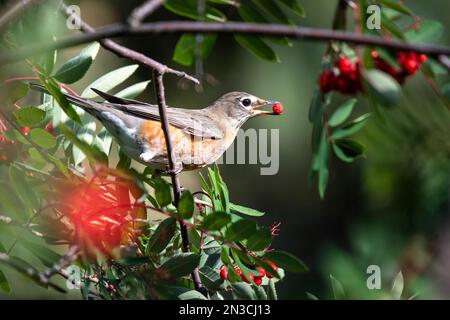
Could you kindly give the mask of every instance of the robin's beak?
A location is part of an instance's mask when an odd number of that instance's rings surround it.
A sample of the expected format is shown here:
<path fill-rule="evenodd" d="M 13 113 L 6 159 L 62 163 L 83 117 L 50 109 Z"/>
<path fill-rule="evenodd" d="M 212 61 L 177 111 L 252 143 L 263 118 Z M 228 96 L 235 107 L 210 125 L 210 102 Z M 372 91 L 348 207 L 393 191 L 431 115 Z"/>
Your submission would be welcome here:
<path fill-rule="evenodd" d="M 280 103 L 278 102 L 279 101 L 258 99 L 256 105 L 253 107 L 251 113 L 252 111 L 253 116 L 262 115 L 274 115 L 276 114 L 272 111 L 270 111 L 260 110 L 260 109 L 267 106 L 272 106 L 277 103 Z"/>

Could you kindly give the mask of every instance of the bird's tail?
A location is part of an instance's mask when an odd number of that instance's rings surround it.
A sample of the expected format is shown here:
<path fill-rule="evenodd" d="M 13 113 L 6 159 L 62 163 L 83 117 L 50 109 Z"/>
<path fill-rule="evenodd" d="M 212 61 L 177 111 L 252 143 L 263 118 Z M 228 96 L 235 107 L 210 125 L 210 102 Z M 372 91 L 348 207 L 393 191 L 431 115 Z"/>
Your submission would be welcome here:
<path fill-rule="evenodd" d="M 101 104 L 91 100 L 80 97 L 70 93 L 62 93 L 67 100 L 72 103 L 84 109 L 89 112 L 90 111 L 96 111 L 102 108 Z M 30 88 L 34 90 L 42 92 L 48 94 L 50 94 L 48 90 L 43 86 L 39 84 L 33 83 L 29 83 Z"/>

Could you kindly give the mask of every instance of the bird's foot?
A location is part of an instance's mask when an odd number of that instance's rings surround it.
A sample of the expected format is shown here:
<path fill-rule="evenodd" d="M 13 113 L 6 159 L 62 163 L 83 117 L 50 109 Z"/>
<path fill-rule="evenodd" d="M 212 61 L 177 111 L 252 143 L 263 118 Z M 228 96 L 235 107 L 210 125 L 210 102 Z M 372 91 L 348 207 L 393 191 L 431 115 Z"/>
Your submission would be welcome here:
<path fill-rule="evenodd" d="M 165 173 L 171 175 L 178 175 L 183 169 L 183 165 L 181 164 L 175 164 L 175 166 L 172 170 L 168 165 L 166 168 Z"/>

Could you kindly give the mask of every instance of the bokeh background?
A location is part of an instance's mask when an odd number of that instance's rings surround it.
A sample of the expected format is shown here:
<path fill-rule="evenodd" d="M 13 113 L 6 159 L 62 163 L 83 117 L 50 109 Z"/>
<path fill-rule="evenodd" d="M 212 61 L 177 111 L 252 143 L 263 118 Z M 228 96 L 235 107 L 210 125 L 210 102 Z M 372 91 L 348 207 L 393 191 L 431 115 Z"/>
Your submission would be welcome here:
<path fill-rule="evenodd" d="M 274 222 L 281 222 L 281 232 L 274 242 L 273 247 L 294 253 L 309 266 L 310 272 L 303 274 L 291 274 L 278 286 L 280 298 L 305 299 L 308 291 L 321 299 L 332 298 L 330 273 L 341 282 L 348 298 L 387 298 L 395 275 L 401 270 L 405 279 L 404 299 L 417 294 L 417 298 L 450 298 L 450 205 L 450 114 L 444 102 L 432 92 L 421 73 L 409 78 L 404 86 L 401 104 L 396 108 L 385 111 L 383 119 L 372 117 L 369 124 L 356 137 L 367 146 L 367 157 L 349 165 L 332 158 L 330 180 L 325 199 L 320 201 L 316 186 L 309 181 L 311 156 L 310 147 L 311 126 L 307 118 L 309 105 L 320 69 L 321 57 L 325 49 L 325 43 L 295 41 L 293 47 L 276 47 L 282 63 L 274 64 L 259 60 L 243 49 L 230 36 L 222 35 L 210 56 L 204 63 L 205 78 L 213 81 L 205 81 L 202 92 L 172 76 L 167 76 L 166 92 L 169 106 L 204 107 L 224 93 L 235 90 L 246 91 L 258 96 L 282 101 L 285 108 L 284 116 L 253 119 L 246 124 L 244 128 L 280 129 L 279 151 L 280 167 L 278 174 L 271 176 L 262 176 L 258 165 L 220 165 L 221 172 L 230 189 L 231 201 L 267 212 L 261 221 L 269 226 Z M 84 0 L 76 2 L 81 8 L 82 18 L 94 26 L 99 26 L 125 20 L 130 11 L 141 1 Z M 171 59 L 178 36 L 137 36 L 118 40 L 129 46 L 171 66 L 179 68 Z M 446 28 L 440 43 L 450 45 L 449 22 L 450 2 L 443 0 L 407 1 L 408 6 L 420 16 L 440 21 Z M 299 21 L 299 25 L 330 28 L 337 0 L 301 0 L 308 17 Z M 77 291 L 63 296 L 36 286 L 13 271 L 7 272 L 15 287 L 11 296 L 0 293 L 0 298 L 79 298 Z M 101 49 L 99 55 L 83 80 L 72 88 L 79 90 L 105 72 L 131 63 Z M 366 286 L 368 265 L 379 265 L 383 279 L 382 290 L 369 291 Z M 182 175 L 182 184 L 188 188 L 199 189 L 198 172 L 189 172 Z M 3 67 L 2 78 L 7 74 L 26 75 L 28 70 L 17 64 Z M 142 67 L 126 84 L 151 79 L 151 74 Z M 162 9 L 152 16 L 150 20 L 174 19 L 173 15 Z M 59 63 L 76 54 L 79 47 L 59 52 Z M 369 108 L 363 96 L 357 102 L 357 112 L 362 113 Z M 139 99 L 154 102 L 151 89 Z M 37 28 L 44 22 L 36 19 Z M 187 68 L 188 72 L 195 73 L 194 68 Z M 14 253 L 20 256 L 20 248 Z"/>

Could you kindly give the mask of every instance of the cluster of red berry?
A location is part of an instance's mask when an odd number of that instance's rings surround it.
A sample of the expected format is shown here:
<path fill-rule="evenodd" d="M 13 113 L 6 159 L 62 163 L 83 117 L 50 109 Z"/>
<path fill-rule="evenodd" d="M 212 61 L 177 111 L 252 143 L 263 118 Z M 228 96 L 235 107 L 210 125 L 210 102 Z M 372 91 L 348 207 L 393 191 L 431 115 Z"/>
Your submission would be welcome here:
<path fill-rule="evenodd" d="M 338 59 L 336 66 L 338 70 L 336 74 L 334 69 L 327 70 L 323 71 L 320 77 L 319 82 L 320 88 L 323 93 L 327 93 L 333 90 L 338 91 L 345 94 L 354 94 L 361 90 L 361 86 L 359 68 L 359 61 L 353 62 L 348 58 L 342 57 Z"/>
<path fill-rule="evenodd" d="M 360 62 L 356 60 L 352 62 L 348 57 L 340 57 L 337 61 L 334 68 L 322 71 L 319 80 L 319 85 L 322 93 L 327 93 L 334 90 L 346 94 L 355 94 L 362 90 L 359 68 Z M 389 74 L 401 84 L 403 83 L 406 77 L 414 74 L 427 59 L 426 54 L 418 54 L 414 52 L 399 52 L 397 55 L 397 61 L 400 67 L 398 68 L 390 64 L 380 56 L 379 52 L 375 51 L 370 52 L 376 68 L 384 72 Z"/>
<path fill-rule="evenodd" d="M 238 266 L 235 266 L 234 269 L 235 271 L 242 280 L 247 283 L 251 283 L 251 280 L 258 286 L 262 284 L 262 280 L 265 276 L 266 277 L 270 279 L 274 276 L 267 272 L 266 272 L 265 268 L 259 267 L 255 268 L 259 273 L 260 274 L 256 276 L 252 274 L 248 274 L 251 279 L 252 280 L 249 279 L 245 276 Z M 221 267 L 220 272 L 220 277 L 225 281 L 228 277 L 228 271 L 226 266 L 225 265 Z M 273 263 L 272 262 L 268 262 L 275 271 L 277 271 L 278 267 Z"/>
<path fill-rule="evenodd" d="M 14 140 L 10 140 L 0 134 L 0 165 L 3 164 L 8 164 L 12 162 L 16 159 L 18 155 L 18 151 Z"/>
<path fill-rule="evenodd" d="M 414 74 L 427 59 L 427 56 L 424 54 L 418 54 L 414 52 L 401 52 L 397 54 L 397 63 L 401 67 L 397 68 L 389 64 L 386 60 L 382 59 L 378 51 L 373 50 L 371 54 L 377 68 L 382 71 L 389 74 L 394 78 L 401 84 L 403 84 L 406 77 Z"/>
<path fill-rule="evenodd" d="M 274 113 L 274 114 L 279 115 L 283 113 L 283 105 L 280 103 L 275 103 L 274 105 L 273 103 L 272 109 Z"/>

